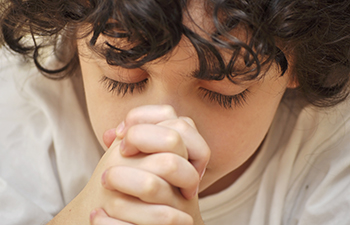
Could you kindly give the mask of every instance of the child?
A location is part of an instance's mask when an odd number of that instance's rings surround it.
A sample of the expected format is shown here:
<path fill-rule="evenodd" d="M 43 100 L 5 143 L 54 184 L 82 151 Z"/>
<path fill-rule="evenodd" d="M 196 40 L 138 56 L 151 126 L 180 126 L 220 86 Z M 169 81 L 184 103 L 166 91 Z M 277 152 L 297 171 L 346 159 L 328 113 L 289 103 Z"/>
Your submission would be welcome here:
<path fill-rule="evenodd" d="M 259 1 L 207 0 L 71 0 L 47 1 L 27 0 L 23 1 L 2 1 L 1 10 L 2 39 L 0 121 L 0 218 L 3 224 L 224 224 L 276 225 L 281 224 L 349 224 L 350 198 L 350 107 L 347 99 L 350 73 L 350 2 L 342 0 L 328 2 L 320 0 L 308 1 L 263 0 Z M 16 52 L 24 56 L 21 60 L 9 53 Z"/>

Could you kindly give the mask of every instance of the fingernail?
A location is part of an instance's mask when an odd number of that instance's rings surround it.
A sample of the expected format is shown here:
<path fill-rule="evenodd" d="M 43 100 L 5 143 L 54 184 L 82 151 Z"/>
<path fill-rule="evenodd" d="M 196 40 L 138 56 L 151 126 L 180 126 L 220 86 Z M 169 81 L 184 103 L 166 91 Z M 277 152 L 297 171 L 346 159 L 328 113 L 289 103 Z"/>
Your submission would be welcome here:
<path fill-rule="evenodd" d="M 192 198 L 193 198 L 198 195 L 199 189 L 199 185 L 194 193 L 193 192 Z"/>
<path fill-rule="evenodd" d="M 96 211 L 95 209 L 91 211 L 90 216 L 90 221 L 94 221 L 93 220 L 97 213 L 97 209 Z"/>
<path fill-rule="evenodd" d="M 200 177 L 200 179 L 201 181 L 206 171 L 206 169 L 205 167 Z"/>
<path fill-rule="evenodd" d="M 125 151 L 125 139 L 122 139 L 122 140 L 119 147 L 120 148 L 120 152 L 123 154 Z"/>
<path fill-rule="evenodd" d="M 106 131 L 105 132 L 104 134 L 115 135 L 116 133 L 116 128 L 112 128 Z"/>
<path fill-rule="evenodd" d="M 123 122 L 119 124 L 116 130 L 117 136 L 119 133 L 119 135 L 123 132 L 125 125 L 124 120 Z"/>
<path fill-rule="evenodd" d="M 107 170 L 105 171 L 104 172 L 101 177 L 101 182 L 103 186 L 106 184 L 106 176 Z"/>

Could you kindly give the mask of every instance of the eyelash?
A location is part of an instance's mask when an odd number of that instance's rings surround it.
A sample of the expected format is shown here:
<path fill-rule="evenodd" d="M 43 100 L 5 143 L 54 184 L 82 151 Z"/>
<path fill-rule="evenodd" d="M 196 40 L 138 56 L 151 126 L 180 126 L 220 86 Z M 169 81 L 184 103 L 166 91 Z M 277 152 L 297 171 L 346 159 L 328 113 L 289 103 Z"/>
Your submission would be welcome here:
<path fill-rule="evenodd" d="M 211 91 L 203 88 L 200 88 L 201 92 L 203 92 L 203 97 L 208 99 L 212 102 L 215 102 L 226 109 L 231 109 L 234 107 L 241 107 L 245 105 L 247 100 L 247 95 L 248 95 L 250 91 L 247 89 L 246 89 L 242 92 L 236 95 L 229 96 L 227 95 L 223 95 L 216 92 Z"/>
<path fill-rule="evenodd" d="M 116 93 L 117 95 L 121 95 L 124 96 L 127 94 L 133 94 L 135 90 L 139 92 L 141 92 L 144 90 L 145 86 L 148 81 L 148 79 L 146 79 L 136 83 L 124 83 L 113 80 L 107 77 L 103 77 L 100 82 L 103 83 L 109 92 Z"/>
<path fill-rule="evenodd" d="M 239 94 L 230 96 L 221 94 L 202 88 L 199 89 L 203 94 L 203 98 L 207 98 L 210 102 L 215 102 L 225 109 L 231 109 L 234 107 L 242 107 L 246 102 L 249 91 L 248 88 Z M 103 83 L 109 92 L 115 93 L 119 95 L 125 96 L 127 94 L 133 94 L 135 90 L 141 92 L 144 90 L 145 86 L 148 82 L 148 79 L 146 79 L 136 83 L 124 83 L 113 80 L 107 77 L 103 77 L 100 82 Z"/>

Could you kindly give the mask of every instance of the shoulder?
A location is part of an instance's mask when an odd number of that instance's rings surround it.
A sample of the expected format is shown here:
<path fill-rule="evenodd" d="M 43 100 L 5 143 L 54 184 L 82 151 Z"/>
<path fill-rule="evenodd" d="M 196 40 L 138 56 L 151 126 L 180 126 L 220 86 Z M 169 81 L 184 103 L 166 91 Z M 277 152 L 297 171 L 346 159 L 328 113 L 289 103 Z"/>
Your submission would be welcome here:
<path fill-rule="evenodd" d="M 301 111 L 299 115 L 288 144 L 283 155 L 285 156 L 285 161 L 291 160 L 290 175 L 288 181 L 288 187 L 286 194 L 284 213 L 285 224 L 292 224 L 298 221 L 298 224 L 350 224 L 350 219 L 346 216 L 350 209 L 350 170 L 350 101 L 348 100 L 334 107 L 326 109 L 319 109 L 312 107 L 307 107 Z"/>
<path fill-rule="evenodd" d="M 10 203 L 0 208 L 0 214 L 5 211 L 7 206 L 17 202 L 25 211 L 19 216 L 14 211 L 8 214 L 4 223 L 13 224 L 16 220 L 20 225 L 30 220 L 37 221 L 43 221 L 59 212 L 63 206 L 73 199 L 86 184 L 101 156 L 102 150 L 93 133 L 85 108 L 85 104 L 80 77 L 56 81 L 45 78 L 32 64 L 28 64 L 20 58 L 14 56 L 0 49 L 0 168 L 0 199 L 5 199 Z"/>

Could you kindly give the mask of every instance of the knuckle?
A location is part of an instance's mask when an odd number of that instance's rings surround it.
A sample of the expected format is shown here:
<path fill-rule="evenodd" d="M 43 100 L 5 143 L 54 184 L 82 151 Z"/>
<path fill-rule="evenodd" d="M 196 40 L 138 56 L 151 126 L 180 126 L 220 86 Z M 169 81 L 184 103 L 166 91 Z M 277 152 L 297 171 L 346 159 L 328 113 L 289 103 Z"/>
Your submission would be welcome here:
<path fill-rule="evenodd" d="M 161 114 L 167 117 L 171 117 L 175 115 L 176 115 L 176 113 L 173 107 L 169 105 L 162 105 L 160 110 Z"/>
<path fill-rule="evenodd" d="M 174 173 L 179 170 L 179 166 L 178 162 L 177 155 L 171 154 L 163 154 L 161 162 L 161 170 L 164 176 L 169 175 L 170 175 Z"/>
<path fill-rule="evenodd" d="M 172 210 L 168 207 L 161 207 L 157 210 L 156 215 L 158 219 L 159 217 L 161 224 L 177 224 L 178 220 L 177 219 L 177 214 Z"/>
<path fill-rule="evenodd" d="M 182 119 L 174 119 L 172 120 L 164 121 L 163 124 L 176 130 L 180 132 L 185 132 L 190 129 L 193 129 L 193 127 L 191 127 L 191 125 L 184 120 Z"/>
<path fill-rule="evenodd" d="M 193 128 L 195 128 L 196 127 L 194 121 L 194 120 L 189 117 L 188 117 L 182 116 L 184 117 L 179 117 L 183 120 L 189 125 Z"/>
<path fill-rule="evenodd" d="M 160 189 L 160 185 L 158 181 L 152 177 L 148 177 L 150 176 L 146 177 L 145 177 L 141 183 L 142 187 L 142 191 L 141 195 L 150 197 L 151 196 L 155 196 L 158 192 Z"/>
<path fill-rule="evenodd" d="M 172 149 L 177 148 L 182 143 L 182 139 L 179 133 L 174 130 L 168 129 L 164 134 L 164 140 L 165 144 L 169 150 Z"/>
<path fill-rule="evenodd" d="M 141 114 L 140 110 L 141 112 L 140 108 L 134 108 L 133 110 L 132 108 L 126 116 L 126 120 L 125 118 L 126 123 L 131 124 L 133 124 L 138 121 L 138 117 L 139 118 Z"/>
<path fill-rule="evenodd" d="M 176 125 L 177 130 L 184 132 L 185 132 L 190 129 L 192 129 L 192 128 L 186 121 L 182 119 L 178 119 L 176 122 L 175 127 Z"/>

